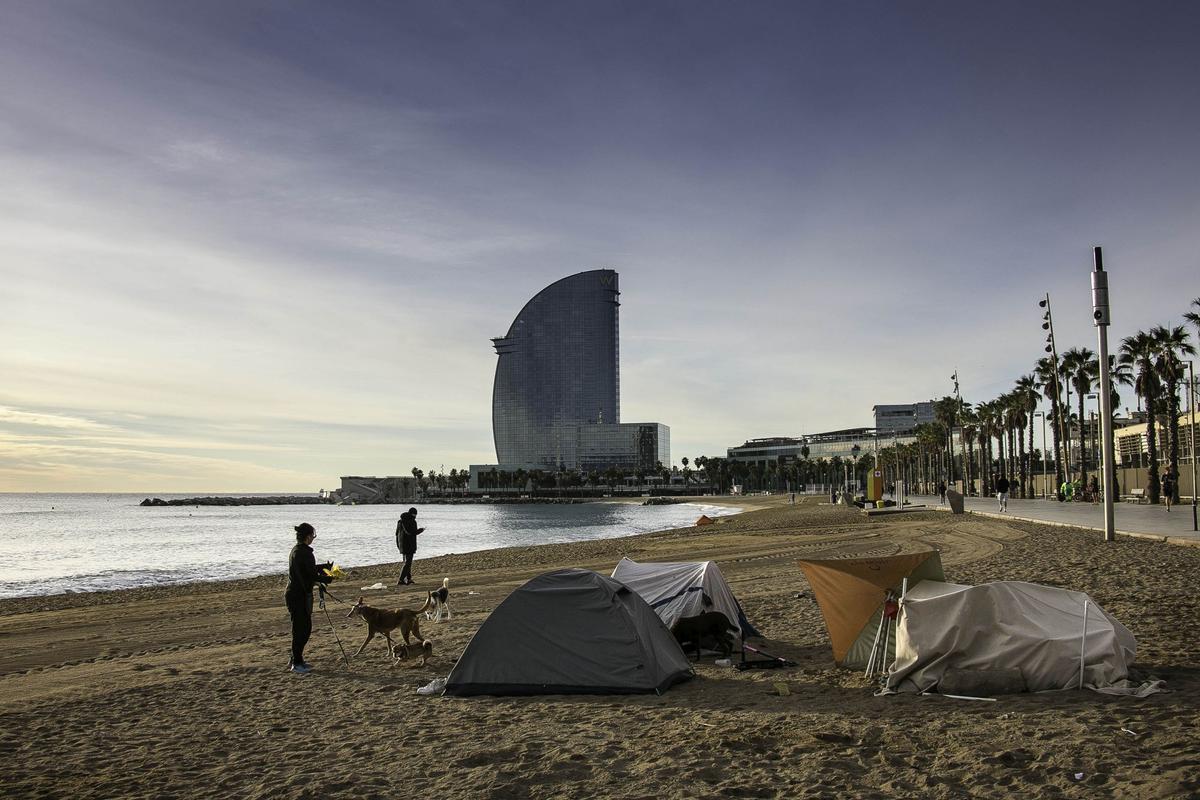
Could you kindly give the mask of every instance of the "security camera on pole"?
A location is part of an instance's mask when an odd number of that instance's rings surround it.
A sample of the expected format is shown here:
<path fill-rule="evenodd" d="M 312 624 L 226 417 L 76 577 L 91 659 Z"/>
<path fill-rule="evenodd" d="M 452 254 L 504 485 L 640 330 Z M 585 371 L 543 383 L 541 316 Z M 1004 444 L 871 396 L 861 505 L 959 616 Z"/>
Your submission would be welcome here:
<path fill-rule="evenodd" d="M 1110 323 L 1110 313 L 1107 275 L 1103 269 L 1102 250 L 1097 245 L 1094 249 L 1094 270 L 1091 275 L 1093 322 L 1098 332 L 1098 357 L 1100 369 L 1100 383 L 1098 389 L 1101 411 L 1103 466 L 1104 540 L 1108 542 L 1114 541 L 1114 509 L 1113 498 L 1115 482 L 1114 455 L 1112 432 L 1111 387 L 1108 353 L 1107 328 Z"/>

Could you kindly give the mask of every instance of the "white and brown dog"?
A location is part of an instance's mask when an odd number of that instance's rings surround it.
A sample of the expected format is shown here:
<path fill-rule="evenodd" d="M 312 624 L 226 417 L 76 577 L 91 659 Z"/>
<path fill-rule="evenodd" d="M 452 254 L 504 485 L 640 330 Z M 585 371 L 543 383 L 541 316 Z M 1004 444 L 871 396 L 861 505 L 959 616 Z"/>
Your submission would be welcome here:
<path fill-rule="evenodd" d="M 429 592 L 427 601 L 424 607 L 426 618 L 439 623 L 443 621 L 443 615 L 447 620 L 453 617 L 448 601 L 449 595 L 449 579 L 444 577 L 441 588 Z"/>

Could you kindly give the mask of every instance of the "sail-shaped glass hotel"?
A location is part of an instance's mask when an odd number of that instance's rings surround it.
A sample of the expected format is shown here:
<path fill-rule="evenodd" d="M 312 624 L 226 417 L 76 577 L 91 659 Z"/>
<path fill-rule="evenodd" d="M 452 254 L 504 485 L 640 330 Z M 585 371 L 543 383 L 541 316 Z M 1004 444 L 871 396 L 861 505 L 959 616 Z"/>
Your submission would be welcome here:
<path fill-rule="evenodd" d="M 658 463 L 670 464 L 669 428 L 658 423 L 620 423 L 619 343 L 619 279 L 614 270 L 591 270 L 563 278 L 540 291 L 522 308 L 503 337 L 492 339 L 498 358 L 493 390 L 493 435 L 500 468 L 602 470 L 610 468 L 651 469 Z"/>

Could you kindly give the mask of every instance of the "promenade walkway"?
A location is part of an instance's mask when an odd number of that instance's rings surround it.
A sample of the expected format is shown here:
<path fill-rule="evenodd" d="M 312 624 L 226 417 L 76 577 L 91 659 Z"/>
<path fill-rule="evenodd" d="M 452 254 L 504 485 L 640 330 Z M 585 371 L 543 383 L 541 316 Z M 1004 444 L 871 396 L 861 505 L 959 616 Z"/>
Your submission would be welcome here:
<path fill-rule="evenodd" d="M 1104 531 L 1103 504 L 1077 503 L 1060 503 L 1056 500 L 1009 500 L 1007 513 L 999 514 L 997 498 L 966 497 L 964 505 L 966 511 L 989 516 L 1087 528 Z M 1177 540 L 1181 543 L 1200 545 L 1200 533 L 1193 531 L 1191 502 L 1173 507 L 1169 514 L 1164 506 L 1139 505 L 1131 503 L 1117 503 L 1114 507 L 1115 528 L 1118 534 Z M 911 502 L 922 502 L 933 508 L 938 509 L 938 496 L 915 496 L 910 496 Z"/>

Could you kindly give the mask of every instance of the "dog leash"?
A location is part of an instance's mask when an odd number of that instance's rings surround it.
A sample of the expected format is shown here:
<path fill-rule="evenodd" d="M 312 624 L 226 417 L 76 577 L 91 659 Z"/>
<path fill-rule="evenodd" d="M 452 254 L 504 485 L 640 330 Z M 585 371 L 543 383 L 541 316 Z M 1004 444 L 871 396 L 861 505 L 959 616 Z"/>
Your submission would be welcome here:
<path fill-rule="evenodd" d="M 348 670 L 351 669 L 349 660 L 343 645 L 338 635 L 330 617 L 325 601 L 327 592 L 322 584 L 319 593 L 320 595 L 319 606 L 325 615 L 329 626 L 338 644 Z M 335 597 L 330 594 L 331 598 L 338 602 L 342 602 Z"/>

